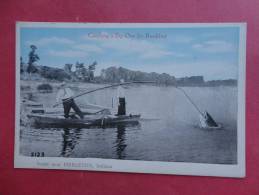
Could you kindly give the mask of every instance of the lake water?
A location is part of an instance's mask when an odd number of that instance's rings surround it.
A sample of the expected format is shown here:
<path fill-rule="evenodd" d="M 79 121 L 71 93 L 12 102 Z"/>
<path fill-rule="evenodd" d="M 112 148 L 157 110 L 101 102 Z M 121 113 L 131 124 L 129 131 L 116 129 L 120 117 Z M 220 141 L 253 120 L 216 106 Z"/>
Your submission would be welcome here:
<path fill-rule="evenodd" d="M 142 118 L 139 125 L 129 127 L 119 126 L 115 128 L 97 129 L 38 129 L 27 126 L 21 126 L 20 145 L 20 154 L 30 157 L 32 153 L 39 152 L 44 152 L 44 155 L 50 157 L 71 157 L 88 158 L 90 157 L 99 158 L 158 161 L 187 162 L 204 163 L 231 164 L 237 164 L 237 87 L 185 87 L 183 88 L 202 111 L 208 111 L 216 121 L 222 125 L 224 129 L 218 130 L 199 129 L 199 114 L 191 103 L 186 98 L 181 91 L 173 87 L 168 87 L 141 85 L 133 85 L 125 89 L 128 114 L 141 114 Z M 117 89 L 109 89 L 80 97 L 76 101 L 80 106 L 88 102 L 110 107 L 116 107 L 115 100 Z M 43 102 L 47 106 L 52 105 L 55 101 L 55 93 L 51 94 L 36 94 L 36 101 Z M 90 90 L 99 85 L 86 85 L 79 86 L 85 90 Z M 74 89 L 77 94 L 81 91 L 78 89 Z"/>

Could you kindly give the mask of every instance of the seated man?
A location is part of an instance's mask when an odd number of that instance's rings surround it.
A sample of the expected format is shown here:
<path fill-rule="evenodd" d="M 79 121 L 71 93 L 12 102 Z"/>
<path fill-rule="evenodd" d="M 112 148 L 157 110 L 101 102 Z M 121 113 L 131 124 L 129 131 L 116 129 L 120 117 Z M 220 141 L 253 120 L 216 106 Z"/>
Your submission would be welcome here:
<path fill-rule="evenodd" d="M 77 115 L 79 115 L 82 120 L 84 117 L 83 113 L 82 112 L 76 104 L 73 98 L 74 94 L 71 89 L 67 87 L 65 82 L 61 82 L 63 83 L 60 86 L 60 88 L 57 94 L 56 101 L 59 102 L 62 100 L 63 104 L 64 112 L 64 117 L 67 118 L 69 117 L 69 113 L 71 108 L 75 111 Z"/>

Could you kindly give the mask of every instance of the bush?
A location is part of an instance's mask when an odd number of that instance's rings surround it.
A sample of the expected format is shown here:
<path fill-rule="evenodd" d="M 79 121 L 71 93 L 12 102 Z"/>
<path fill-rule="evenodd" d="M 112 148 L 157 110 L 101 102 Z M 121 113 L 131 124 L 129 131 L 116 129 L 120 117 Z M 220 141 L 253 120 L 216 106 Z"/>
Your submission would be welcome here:
<path fill-rule="evenodd" d="M 32 87 L 28 86 L 21 85 L 20 89 L 22 90 L 20 91 L 28 91 L 32 89 L 30 88 Z"/>
<path fill-rule="evenodd" d="M 38 85 L 37 89 L 42 92 L 47 92 L 48 93 L 52 92 L 53 88 L 50 84 L 41 84 L 39 85 Z"/>
<path fill-rule="evenodd" d="M 63 70 L 62 69 L 54 68 L 46 66 L 42 66 L 40 70 L 40 75 L 44 78 L 52 80 L 56 80 L 60 81 L 69 80 L 71 79 L 71 76 Z"/>

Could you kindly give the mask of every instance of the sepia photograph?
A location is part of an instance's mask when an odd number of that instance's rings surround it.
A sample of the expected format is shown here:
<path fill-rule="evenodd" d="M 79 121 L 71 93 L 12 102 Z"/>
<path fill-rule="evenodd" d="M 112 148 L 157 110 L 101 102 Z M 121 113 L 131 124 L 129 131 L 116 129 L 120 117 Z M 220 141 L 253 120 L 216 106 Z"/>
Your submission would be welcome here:
<path fill-rule="evenodd" d="M 168 174 L 237 177 L 245 177 L 245 79 L 246 23 L 143 23 L 55 23 L 33 22 L 16 22 L 16 91 L 15 168 L 64 169 Z"/>

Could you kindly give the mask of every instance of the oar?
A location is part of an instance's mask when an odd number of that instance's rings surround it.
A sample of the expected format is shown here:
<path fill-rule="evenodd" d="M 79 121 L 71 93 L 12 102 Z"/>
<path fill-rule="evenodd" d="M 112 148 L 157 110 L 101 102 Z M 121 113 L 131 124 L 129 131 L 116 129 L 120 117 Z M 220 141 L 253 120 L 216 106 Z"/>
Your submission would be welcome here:
<path fill-rule="evenodd" d="M 110 88 L 119 86 L 132 84 L 137 83 L 156 83 L 152 81 L 133 81 L 131 82 L 127 82 L 115 84 L 103 87 L 88 91 L 86 91 L 77 95 L 73 96 L 72 97 L 65 100 L 61 102 L 54 104 L 53 107 L 55 107 L 63 103 L 64 102 L 68 101 L 72 99 L 74 99 L 87 94 L 102 90 Z"/>

